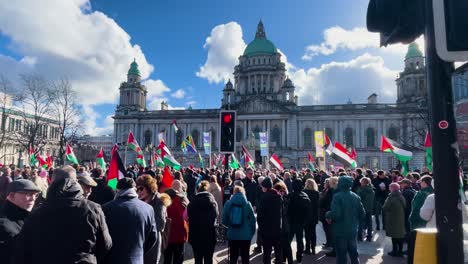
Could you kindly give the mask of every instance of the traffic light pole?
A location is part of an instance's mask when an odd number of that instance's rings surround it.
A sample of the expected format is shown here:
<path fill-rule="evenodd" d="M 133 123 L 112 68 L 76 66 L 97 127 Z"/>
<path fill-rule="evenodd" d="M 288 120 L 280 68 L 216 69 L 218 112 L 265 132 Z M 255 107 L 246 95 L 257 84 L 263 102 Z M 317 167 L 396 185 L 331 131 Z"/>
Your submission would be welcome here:
<path fill-rule="evenodd" d="M 454 116 L 452 91 L 451 76 L 454 71 L 454 66 L 452 62 L 446 62 L 441 60 L 436 52 L 432 0 L 425 0 L 425 18 L 426 22 L 425 37 L 426 68 L 429 103 L 429 114 L 431 122 L 431 132 L 433 152 L 433 173 L 435 181 L 435 202 L 437 226 L 438 231 L 437 238 L 437 249 L 438 263 L 443 264 L 450 263 L 456 264 L 464 262 L 463 241 L 462 216 L 461 208 L 459 207 L 460 199 L 459 193 L 460 187 L 460 183 L 458 171 L 458 151 L 456 133 L 456 124 Z"/>

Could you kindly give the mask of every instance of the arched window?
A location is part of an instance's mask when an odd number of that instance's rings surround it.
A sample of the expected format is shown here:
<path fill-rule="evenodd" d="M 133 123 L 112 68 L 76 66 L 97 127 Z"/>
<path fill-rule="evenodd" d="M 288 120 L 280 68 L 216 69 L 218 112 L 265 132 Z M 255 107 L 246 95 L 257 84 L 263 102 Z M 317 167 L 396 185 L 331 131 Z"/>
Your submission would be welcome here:
<path fill-rule="evenodd" d="M 200 147 L 198 143 L 199 143 L 200 133 L 197 129 L 193 129 L 195 130 L 192 130 L 192 137 L 196 147 L 198 148 Z"/>
<path fill-rule="evenodd" d="M 325 133 L 332 141 L 333 137 L 333 130 L 330 128 L 325 128 Z"/>
<path fill-rule="evenodd" d="M 281 146 L 281 131 L 277 125 L 275 125 L 271 132 L 271 142 L 277 143 L 276 144 L 276 146 Z"/>
<path fill-rule="evenodd" d="M 350 147 L 353 146 L 353 132 L 352 128 L 349 127 L 345 129 L 345 141 L 346 147 Z"/>
<path fill-rule="evenodd" d="M 312 134 L 312 130 L 310 128 L 306 128 L 303 133 L 304 147 L 307 148 L 311 148 L 312 146 L 312 139 L 313 135 Z"/>
<path fill-rule="evenodd" d="M 389 128 L 388 133 L 388 138 L 389 138 L 395 141 L 398 141 L 398 129 L 392 126 L 392 127 Z"/>
<path fill-rule="evenodd" d="M 366 132 L 367 140 L 367 147 L 375 147 L 375 129 L 369 127 Z"/>
<path fill-rule="evenodd" d="M 243 138 L 242 132 L 242 128 L 239 126 L 237 126 L 236 129 L 236 142 L 241 142 L 241 141 Z"/>
<path fill-rule="evenodd" d="M 180 129 L 179 129 L 176 134 L 176 145 L 177 147 L 181 145 L 183 140 L 183 131 Z"/>
<path fill-rule="evenodd" d="M 147 129 L 144 134 L 144 145 L 145 147 L 150 145 L 152 143 L 151 140 L 152 136 L 152 132 L 148 129 Z"/>

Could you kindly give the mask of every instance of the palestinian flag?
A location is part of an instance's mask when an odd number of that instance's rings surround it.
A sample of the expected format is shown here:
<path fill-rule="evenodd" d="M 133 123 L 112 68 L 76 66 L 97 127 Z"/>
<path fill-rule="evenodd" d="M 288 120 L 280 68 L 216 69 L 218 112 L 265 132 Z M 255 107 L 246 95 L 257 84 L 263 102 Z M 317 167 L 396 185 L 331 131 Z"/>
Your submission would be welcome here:
<path fill-rule="evenodd" d="M 172 123 L 173 128 L 174 130 L 174 132 L 176 135 L 179 129 L 176 123 L 176 122 L 175 118 Z"/>
<path fill-rule="evenodd" d="M 357 166 L 356 162 L 348 152 L 345 147 L 340 144 L 339 142 L 335 142 L 335 144 L 332 151 L 331 157 L 345 166 L 351 167 L 352 168 L 356 168 Z"/>
<path fill-rule="evenodd" d="M 46 160 L 39 155 L 36 156 L 38 157 L 36 157 L 39 162 L 39 166 L 46 169 L 47 167 L 48 169 L 48 164 Z"/>
<path fill-rule="evenodd" d="M 37 160 L 35 152 L 32 146 L 32 144 L 30 144 L 29 149 L 30 160 L 30 164 L 31 166 L 35 166 L 36 163 L 38 163 L 38 160 Z"/>
<path fill-rule="evenodd" d="M 112 151 L 110 164 L 107 176 L 107 185 L 111 187 L 112 189 L 116 189 L 117 181 L 125 177 L 126 171 L 117 149 L 117 145 L 114 145 Z"/>
<path fill-rule="evenodd" d="M 129 147 L 133 150 L 139 154 L 143 155 L 143 152 L 138 143 L 134 137 L 132 132 L 130 132 L 128 136 L 127 145 Z"/>
<path fill-rule="evenodd" d="M 46 161 L 48 165 L 48 168 L 50 168 L 54 166 L 53 157 L 52 157 L 47 154 L 46 157 Z"/>
<path fill-rule="evenodd" d="M 173 177 L 170 170 L 168 166 L 165 166 L 162 174 L 161 185 L 167 188 L 171 188 L 172 187 Z"/>
<path fill-rule="evenodd" d="M 99 152 L 96 156 L 96 162 L 104 171 L 106 168 L 106 164 L 104 158 L 104 153 L 102 147 L 101 148 Z"/>
<path fill-rule="evenodd" d="M 331 142 L 330 137 L 329 139 L 328 135 L 324 134 L 325 135 L 325 139 L 324 142 L 325 140 L 324 148 L 327 154 L 330 156 L 332 155 L 333 148 L 333 144 Z"/>
<path fill-rule="evenodd" d="M 401 148 L 400 144 L 390 139 L 389 139 L 382 135 L 381 140 L 381 151 L 386 152 L 393 153 L 396 157 L 399 160 L 403 162 L 408 161 L 412 159 L 412 152 Z"/>
<path fill-rule="evenodd" d="M 155 162 L 156 167 L 164 167 L 164 163 L 160 156 L 156 153 L 154 153 L 153 158 L 153 159 Z"/>
<path fill-rule="evenodd" d="M 177 162 L 171 153 L 169 149 L 164 142 L 161 142 L 159 146 L 158 145 L 158 150 L 160 153 L 161 158 L 165 165 L 170 166 L 177 170 L 180 170 L 181 166 L 179 162 Z"/>
<path fill-rule="evenodd" d="M 244 162 L 245 166 L 250 168 L 255 169 L 254 161 L 252 157 L 247 149 L 244 145 L 242 145 L 242 149 L 244 158 Z"/>
<path fill-rule="evenodd" d="M 230 156 L 230 160 L 229 165 L 232 169 L 236 169 L 240 168 L 240 166 L 239 162 L 236 158 L 234 154 L 231 154 Z"/>
<path fill-rule="evenodd" d="M 137 154 L 136 161 L 140 166 L 145 168 L 146 167 L 146 163 L 143 153 L 141 154 Z"/>
<path fill-rule="evenodd" d="M 160 132 L 158 135 L 159 142 L 164 141 L 164 133 L 166 132 Z"/>
<path fill-rule="evenodd" d="M 270 161 L 274 166 L 280 170 L 284 170 L 283 166 L 280 160 L 277 156 L 276 154 L 272 154 L 271 158 L 270 156 Z"/>
<path fill-rule="evenodd" d="M 73 150 L 69 144 L 67 142 L 66 147 L 66 156 L 67 160 L 71 162 L 71 163 L 78 164 L 79 164 L 77 159 L 73 151 Z"/>
<path fill-rule="evenodd" d="M 195 154 L 197 153 L 196 147 L 193 139 L 191 135 L 188 135 L 184 141 L 185 142 L 186 150 L 191 152 Z"/>
<path fill-rule="evenodd" d="M 433 170 L 433 166 L 432 149 L 432 145 L 431 138 L 429 134 L 429 132 L 427 132 L 425 137 L 425 141 L 424 145 L 425 149 L 425 164 L 429 171 L 431 171 Z"/>
<path fill-rule="evenodd" d="M 357 154 L 354 148 L 352 148 L 351 154 L 351 158 L 355 160 L 356 160 L 357 156 Z"/>
<path fill-rule="evenodd" d="M 204 168 L 204 160 L 200 153 L 198 153 L 200 165 L 200 168 Z"/>
<path fill-rule="evenodd" d="M 310 170 L 312 171 L 316 170 L 315 169 L 314 163 L 315 163 L 313 155 L 309 152 L 308 155 L 308 161 L 309 159 L 308 165 Z"/>

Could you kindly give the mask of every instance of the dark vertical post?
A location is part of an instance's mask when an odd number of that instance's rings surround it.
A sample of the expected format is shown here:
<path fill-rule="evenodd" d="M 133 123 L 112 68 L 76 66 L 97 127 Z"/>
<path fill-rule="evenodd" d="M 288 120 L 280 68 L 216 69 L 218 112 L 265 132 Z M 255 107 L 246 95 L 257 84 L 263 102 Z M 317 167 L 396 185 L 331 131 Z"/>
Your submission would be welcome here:
<path fill-rule="evenodd" d="M 225 154 L 225 162 L 224 167 L 225 171 L 228 171 L 229 169 L 229 158 L 230 154 Z"/>
<path fill-rule="evenodd" d="M 451 77 L 454 70 L 454 63 L 442 61 L 436 53 L 432 0 L 425 0 L 426 19 L 425 42 L 427 81 L 429 101 L 429 109 L 431 124 L 431 131 L 433 150 L 433 173 L 435 180 L 435 201 L 438 233 L 437 236 L 437 249 L 438 263 L 442 264 L 451 263 L 464 263 L 463 240 L 462 217 L 461 211 L 459 207 L 460 199 L 459 193 L 460 183 L 458 172 L 458 151 L 456 135 L 456 124 L 454 116 Z M 444 124 L 448 124 L 447 128 Z"/>

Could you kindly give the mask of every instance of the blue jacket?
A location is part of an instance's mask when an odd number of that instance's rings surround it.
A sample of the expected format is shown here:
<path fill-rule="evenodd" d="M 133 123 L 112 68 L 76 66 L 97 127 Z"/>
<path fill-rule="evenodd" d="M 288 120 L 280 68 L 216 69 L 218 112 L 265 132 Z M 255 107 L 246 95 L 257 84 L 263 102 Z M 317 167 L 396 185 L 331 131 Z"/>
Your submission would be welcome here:
<path fill-rule="evenodd" d="M 353 179 L 348 176 L 341 176 L 339 179 L 337 190 L 332 199 L 331 207 L 331 211 L 327 212 L 326 218 L 333 220 L 332 227 L 334 236 L 342 238 L 351 239 L 356 238 L 359 223 L 361 219 L 363 219 L 365 212 L 359 196 L 350 191 L 353 184 Z"/>
<path fill-rule="evenodd" d="M 120 264 L 143 264 L 145 254 L 153 247 L 157 240 L 157 232 L 153 207 L 135 197 L 121 196 L 103 206 L 103 210 L 106 216 L 106 220 L 113 243 L 110 253 L 106 257 L 105 263 Z"/>
<path fill-rule="evenodd" d="M 227 234 L 227 240 L 246 240 L 250 241 L 255 233 L 256 227 L 256 222 L 252 206 L 247 200 L 244 194 L 240 193 L 236 193 L 229 201 L 227 201 L 222 212 L 222 224 L 228 227 Z M 239 227 L 235 227 L 231 226 L 229 221 L 230 217 L 232 203 L 243 207 L 243 215 L 242 225 Z"/>

